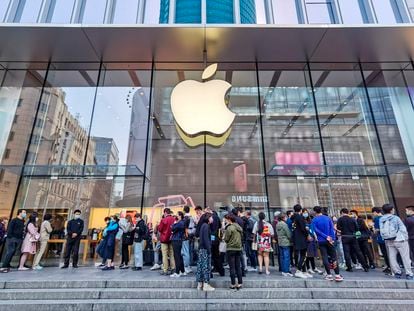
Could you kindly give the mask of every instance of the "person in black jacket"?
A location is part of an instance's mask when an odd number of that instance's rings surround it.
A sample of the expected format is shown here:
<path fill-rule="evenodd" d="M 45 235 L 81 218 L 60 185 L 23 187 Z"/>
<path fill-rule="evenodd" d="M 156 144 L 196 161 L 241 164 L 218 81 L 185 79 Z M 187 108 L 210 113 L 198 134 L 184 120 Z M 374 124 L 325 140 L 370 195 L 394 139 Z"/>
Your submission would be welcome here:
<path fill-rule="evenodd" d="M 369 267 L 361 251 L 356 238 L 358 230 L 358 226 L 356 220 L 349 215 L 348 209 L 344 208 L 341 211 L 341 216 L 338 220 L 337 225 L 337 231 L 340 233 L 342 241 L 345 259 L 347 267 L 346 271 L 352 272 L 352 262 L 351 253 L 355 254 L 359 262 L 362 266 L 365 272 L 369 272 Z"/>
<path fill-rule="evenodd" d="M 144 262 L 143 257 L 144 246 L 144 242 L 148 233 L 148 228 L 146 224 L 144 219 L 142 219 L 142 215 L 140 213 L 136 213 L 134 217 L 135 217 L 136 223 L 134 233 L 134 266 L 131 270 L 138 271 L 142 270 Z"/>
<path fill-rule="evenodd" d="M 257 271 L 257 255 L 256 250 L 252 250 L 252 244 L 254 240 L 255 235 L 253 234 L 253 230 L 255 222 L 252 218 L 251 216 L 251 212 L 246 210 L 244 218 L 244 226 L 243 230 L 244 234 L 243 233 L 244 239 L 244 246 L 247 258 L 249 259 L 250 263 L 250 271 Z"/>
<path fill-rule="evenodd" d="M 69 267 L 70 257 L 72 253 L 72 264 L 73 268 L 78 268 L 79 247 L 82 233 L 84 228 L 84 222 L 81 218 L 81 211 L 78 209 L 74 211 L 74 218 L 68 222 L 66 230 L 67 232 L 66 247 L 65 251 L 64 264 L 61 268 L 64 269 Z"/>
<path fill-rule="evenodd" d="M 212 216 L 211 216 L 213 220 L 211 224 L 210 225 L 211 234 L 212 238 L 212 260 L 214 268 L 213 272 L 219 273 L 220 277 L 225 275 L 225 271 L 223 265 L 222 258 L 220 255 L 219 245 L 220 245 L 219 235 L 219 231 L 221 227 L 221 222 L 219 217 L 216 211 L 212 211 L 210 208 L 206 208 L 207 212 L 212 214 Z"/>
<path fill-rule="evenodd" d="M 197 233 L 199 239 L 198 258 L 196 276 L 196 280 L 198 283 L 197 289 L 205 291 L 214 291 L 215 289 L 209 284 L 211 271 L 211 249 L 212 245 L 210 224 L 214 221 L 211 213 L 206 213 L 200 218 L 199 223 L 201 224 Z"/>
<path fill-rule="evenodd" d="M 310 277 L 305 273 L 306 271 L 304 263 L 305 263 L 307 249 L 308 245 L 307 244 L 307 240 L 309 233 L 307 229 L 307 224 L 305 219 L 302 214 L 302 206 L 297 203 L 294 207 L 294 213 L 292 217 L 292 240 L 294 249 L 298 255 L 298 261 L 297 270 L 294 277 L 305 278 Z"/>
<path fill-rule="evenodd" d="M 358 228 L 361 234 L 359 237 L 357 237 L 359 247 L 366 260 L 368 259 L 369 264 L 371 269 L 375 269 L 376 267 L 374 261 L 374 259 L 372 247 L 369 242 L 369 240 L 371 237 L 372 232 L 371 231 L 368 227 L 363 217 L 358 215 L 358 211 L 354 210 L 352 210 L 349 212 L 353 215 L 357 222 Z"/>
<path fill-rule="evenodd" d="M 17 217 L 11 220 L 8 226 L 7 233 L 7 237 L 6 241 L 7 251 L 5 258 L 3 262 L 2 268 L 0 272 L 4 273 L 8 273 L 10 270 L 10 263 L 17 250 L 20 250 L 24 237 L 25 231 L 24 220 L 26 217 L 26 210 L 20 208 L 17 212 Z"/>

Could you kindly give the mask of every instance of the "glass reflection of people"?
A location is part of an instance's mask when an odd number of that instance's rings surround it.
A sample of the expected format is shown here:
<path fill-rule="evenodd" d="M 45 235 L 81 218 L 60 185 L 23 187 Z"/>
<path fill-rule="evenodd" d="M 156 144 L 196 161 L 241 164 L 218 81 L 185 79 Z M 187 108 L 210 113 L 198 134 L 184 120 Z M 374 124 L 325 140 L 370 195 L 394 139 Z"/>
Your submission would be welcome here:
<path fill-rule="evenodd" d="M 65 254 L 64 261 L 64 265 L 60 268 L 64 269 L 69 267 L 70 258 L 72 254 L 72 264 L 73 268 L 78 268 L 79 247 L 80 245 L 81 235 L 83 231 L 84 227 L 84 222 L 81 218 L 81 212 L 78 208 L 74 213 L 74 218 L 69 221 L 66 228 L 67 234 Z"/>
<path fill-rule="evenodd" d="M 52 218 L 51 214 L 45 214 L 44 216 L 44 220 L 41 225 L 40 230 L 40 246 L 39 250 L 34 258 L 33 263 L 33 269 L 36 270 L 41 270 L 43 267 L 39 265 L 41 259 L 47 247 L 51 232 L 53 231 L 50 221 Z"/>

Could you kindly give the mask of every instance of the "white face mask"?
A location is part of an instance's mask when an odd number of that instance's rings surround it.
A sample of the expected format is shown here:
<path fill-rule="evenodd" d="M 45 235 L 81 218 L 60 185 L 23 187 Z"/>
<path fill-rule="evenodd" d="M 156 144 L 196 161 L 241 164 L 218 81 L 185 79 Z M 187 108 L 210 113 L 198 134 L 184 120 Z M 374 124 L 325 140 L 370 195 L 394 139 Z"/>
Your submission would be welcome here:
<path fill-rule="evenodd" d="M 81 215 L 79 214 L 75 214 L 74 217 L 74 219 L 80 219 Z"/>

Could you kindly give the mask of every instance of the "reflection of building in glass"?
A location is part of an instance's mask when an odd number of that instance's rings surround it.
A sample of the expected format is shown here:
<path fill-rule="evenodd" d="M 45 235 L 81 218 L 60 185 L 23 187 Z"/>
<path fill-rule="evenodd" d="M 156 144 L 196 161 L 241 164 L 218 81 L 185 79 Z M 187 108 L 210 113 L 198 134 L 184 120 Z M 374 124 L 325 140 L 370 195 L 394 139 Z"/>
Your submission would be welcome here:
<path fill-rule="evenodd" d="M 112 138 L 102 137 L 97 137 L 95 136 L 91 138 L 95 145 L 95 160 L 97 165 L 119 165 L 119 152 L 115 142 Z"/>

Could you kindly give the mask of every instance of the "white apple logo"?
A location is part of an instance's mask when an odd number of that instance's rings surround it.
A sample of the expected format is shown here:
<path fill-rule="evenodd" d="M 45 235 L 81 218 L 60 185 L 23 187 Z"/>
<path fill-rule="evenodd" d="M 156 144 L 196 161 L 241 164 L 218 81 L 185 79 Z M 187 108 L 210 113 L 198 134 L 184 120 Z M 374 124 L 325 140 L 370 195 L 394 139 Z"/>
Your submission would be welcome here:
<path fill-rule="evenodd" d="M 205 82 L 200 82 L 193 80 L 187 80 L 179 83 L 173 90 L 171 96 L 171 107 L 174 118 L 178 127 L 178 131 L 181 137 L 183 133 L 188 138 L 195 138 L 200 135 L 213 136 L 217 138 L 225 136 L 228 137 L 230 128 L 235 118 L 236 114 L 229 110 L 225 101 L 225 97 L 232 85 L 224 80 L 218 80 L 216 79 Z M 212 77 L 217 72 L 217 63 L 207 67 L 202 74 L 202 80 L 205 81 Z M 217 142 L 212 144 L 218 146 Z"/>

